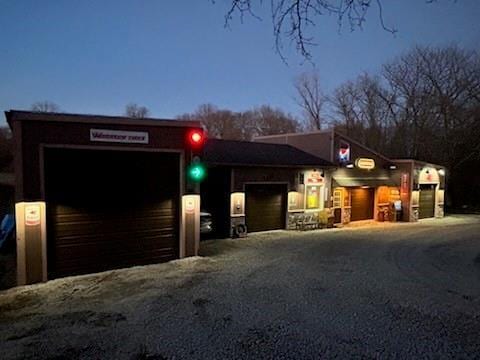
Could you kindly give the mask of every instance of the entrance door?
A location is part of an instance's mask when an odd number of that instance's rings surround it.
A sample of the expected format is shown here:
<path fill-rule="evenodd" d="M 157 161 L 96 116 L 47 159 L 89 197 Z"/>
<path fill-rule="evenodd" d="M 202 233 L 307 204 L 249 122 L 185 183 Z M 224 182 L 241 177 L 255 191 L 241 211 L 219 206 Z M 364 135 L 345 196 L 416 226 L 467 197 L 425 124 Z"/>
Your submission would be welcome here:
<path fill-rule="evenodd" d="M 351 221 L 364 220 L 373 219 L 374 199 L 374 188 L 350 188 L 351 196 Z"/>
<path fill-rule="evenodd" d="M 428 185 L 424 184 L 425 185 L 420 185 L 419 206 L 419 219 L 428 218 L 434 217 L 435 199 L 435 185 L 429 184 Z"/>
<path fill-rule="evenodd" d="M 47 211 L 48 272 L 50 278 L 103 271 L 118 268 L 162 262 L 178 258 L 179 250 L 179 159 L 178 154 L 145 152 L 107 151 L 60 149 L 45 149 L 45 184 Z"/>
<path fill-rule="evenodd" d="M 246 202 L 245 206 L 247 230 L 251 232 L 279 229 L 285 229 L 286 208 L 287 196 L 287 186 L 280 184 L 253 184 L 251 185 L 246 185 Z"/>

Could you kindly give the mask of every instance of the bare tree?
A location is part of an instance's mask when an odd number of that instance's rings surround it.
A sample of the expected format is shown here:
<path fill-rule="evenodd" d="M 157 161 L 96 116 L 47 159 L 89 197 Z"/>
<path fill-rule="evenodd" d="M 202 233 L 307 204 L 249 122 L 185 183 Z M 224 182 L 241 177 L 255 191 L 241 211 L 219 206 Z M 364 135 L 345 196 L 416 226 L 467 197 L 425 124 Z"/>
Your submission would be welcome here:
<path fill-rule="evenodd" d="M 125 110 L 125 116 L 133 118 L 145 118 L 149 116 L 150 112 L 148 108 L 144 106 L 140 106 L 135 103 L 130 103 L 126 105 Z"/>
<path fill-rule="evenodd" d="M 224 109 L 220 109 L 214 105 L 210 104 L 202 104 L 193 113 L 181 115 L 177 118 L 185 120 L 193 120 L 200 121 L 207 132 L 209 137 L 213 138 L 232 139 L 242 140 L 245 139 L 245 133 L 243 124 L 243 120 L 240 113 L 235 113 L 229 110 Z"/>
<path fill-rule="evenodd" d="M 393 34 L 398 30 L 385 24 L 383 14 L 383 0 L 270 0 L 270 7 L 276 51 L 285 62 L 283 54 L 283 45 L 286 39 L 288 43 L 294 43 L 298 52 L 306 59 L 311 59 L 310 47 L 316 45 L 314 33 L 317 24 L 321 21 L 322 16 L 336 16 L 339 28 L 346 25 L 351 31 L 361 28 L 366 20 L 366 16 L 372 8 L 376 11 L 378 21 L 384 30 Z M 225 17 L 225 23 L 227 27 L 236 14 L 243 21 L 245 14 L 259 19 L 257 10 L 264 2 L 256 0 L 232 0 Z M 425 3 L 433 3 L 437 0 L 424 0 Z"/>
<path fill-rule="evenodd" d="M 249 110 L 242 112 L 235 112 L 224 109 L 220 109 L 211 104 L 204 104 L 191 114 L 184 114 L 179 116 L 178 119 L 200 121 L 206 130 L 209 137 L 234 140 L 251 140 L 254 136 L 292 132 L 298 131 L 300 127 L 300 123 L 290 115 L 285 113 L 281 110 L 265 105 Z"/>
<path fill-rule="evenodd" d="M 35 103 L 31 105 L 31 110 L 35 112 L 58 112 L 60 111 L 60 107 L 56 104 L 52 102 L 48 101 L 42 101 L 38 102 L 35 102 Z"/>
<path fill-rule="evenodd" d="M 477 170 L 480 166 L 480 57 L 478 52 L 465 50 L 454 45 L 445 48 L 423 47 L 416 47 L 385 65 L 379 77 L 364 74 L 355 80 L 348 82 L 337 88 L 332 97 L 332 107 L 339 127 L 351 136 L 373 148 L 378 150 L 393 158 L 416 158 L 444 165 L 450 170 L 449 183 L 456 204 L 480 202 L 480 178 Z"/>
<path fill-rule="evenodd" d="M 338 87 L 330 98 L 330 104 L 336 118 L 335 125 L 348 135 L 360 141 L 373 149 L 384 152 L 387 139 L 387 132 L 389 131 L 392 116 L 387 102 L 391 97 L 387 90 L 382 85 L 379 77 L 375 77 L 367 74 L 363 74 L 354 81 L 350 81 Z"/>
<path fill-rule="evenodd" d="M 248 133 L 246 137 L 249 140 L 257 136 L 287 133 L 293 133 L 298 131 L 302 128 L 300 122 L 291 115 L 286 113 L 278 108 L 274 108 L 268 105 L 263 105 L 243 113 L 243 117 L 245 121 L 244 126 Z"/>
<path fill-rule="evenodd" d="M 306 116 L 307 128 L 314 130 L 320 130 L 324 122 L 322 112 L 322 108 L 326 100 L 326 98 L 322 92 L 320 85 L 320 81 L 318 73 L 314 72 L 309 73 L 304 73 L 298 76 L 295 80 L 294 85 L 298 96 L 295 99 L 296 103 L 301 107 Z"/>
<path fill-rule="evenodd" d="M 417 157 L 421 154 L 427 157 L 431 157 L 443 163 L 454 166 L 461 159 L 467 139 L 471 139 L 470 144 L 479 143 L 473 139 L 480 137 L 479 128 L 471 114 L 471 110 L 480 105 L 480 58 L 477 52 L 463 50 L 455 46 L 442 48 L 417 47 L 384 66 L 383 75 L 396 95 L 397 119 L 397 125 L 407 129 L 410 140 L 408 156 Z M 439 152 L 445 145 L 449 148 L 449 152 Z"/>

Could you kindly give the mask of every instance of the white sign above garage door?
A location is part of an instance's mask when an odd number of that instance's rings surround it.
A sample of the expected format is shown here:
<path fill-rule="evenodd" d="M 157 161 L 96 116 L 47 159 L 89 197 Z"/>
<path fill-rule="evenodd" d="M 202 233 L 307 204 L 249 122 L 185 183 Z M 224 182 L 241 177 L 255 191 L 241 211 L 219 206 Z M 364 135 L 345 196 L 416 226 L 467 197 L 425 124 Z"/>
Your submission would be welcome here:
<path fill-rule="evenodd" d="M 111 142 L 126 143 L 130 143 L 149 144 L 149 136 L 148 132 L 119 131 L 119 130 L 94 129 L 90 129 L 90 141 Z"/>

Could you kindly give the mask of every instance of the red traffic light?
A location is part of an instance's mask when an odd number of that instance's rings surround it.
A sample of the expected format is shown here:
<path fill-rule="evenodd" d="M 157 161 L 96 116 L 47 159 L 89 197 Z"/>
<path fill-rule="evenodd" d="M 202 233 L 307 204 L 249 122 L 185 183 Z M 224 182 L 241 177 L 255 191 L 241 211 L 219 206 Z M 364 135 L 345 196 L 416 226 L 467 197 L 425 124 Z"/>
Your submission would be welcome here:
<path fill-rule="evenodd" d="M 193 130 L 189 133 L 188 137 L 190 144 L 196 146 L 200 146 L 203 144 L 204 140 L 204 133 L 198 130 Z"/>

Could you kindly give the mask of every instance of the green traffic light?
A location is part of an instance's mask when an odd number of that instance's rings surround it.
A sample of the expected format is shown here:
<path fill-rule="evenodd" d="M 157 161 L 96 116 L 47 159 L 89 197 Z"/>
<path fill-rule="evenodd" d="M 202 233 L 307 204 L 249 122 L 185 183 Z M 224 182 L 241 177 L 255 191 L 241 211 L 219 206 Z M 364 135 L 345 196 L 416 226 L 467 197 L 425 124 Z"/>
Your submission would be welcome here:
<path fill-rule="evenodd" d="M 199 182 L 203 180 L 204 179 L 206 175 L 206 171 L 205 167 L 201 164 L 194 164 L 190 166 L 188 170 L 188 174 L 190 179 L 195 182 Z"/>

